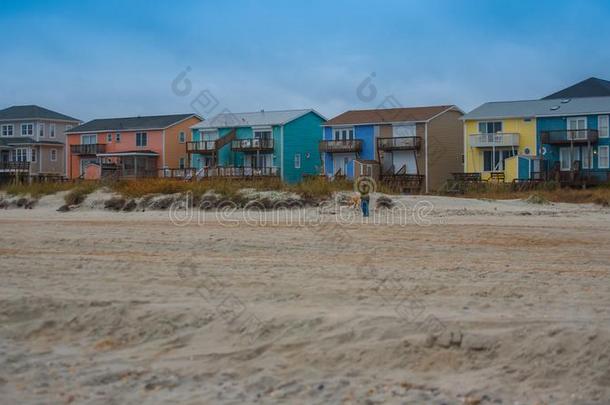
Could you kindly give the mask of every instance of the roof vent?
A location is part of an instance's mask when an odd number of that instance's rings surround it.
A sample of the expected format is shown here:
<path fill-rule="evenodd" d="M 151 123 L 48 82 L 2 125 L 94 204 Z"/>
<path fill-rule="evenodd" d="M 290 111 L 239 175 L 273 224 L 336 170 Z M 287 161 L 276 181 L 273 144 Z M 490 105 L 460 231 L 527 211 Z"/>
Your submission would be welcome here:
<path fill-rule="evenodd" d="M 553 106 L 549 109 L 553 111 L 559 110 L 560 106 L 556 105 L 558 106 Z"/>
<path fill-rule="evenodd" d="M 566 99 L 562 99 L 561 102 L 563 104 L 569 103 L 572 100 L 569 98 L 564 98 Z"/>

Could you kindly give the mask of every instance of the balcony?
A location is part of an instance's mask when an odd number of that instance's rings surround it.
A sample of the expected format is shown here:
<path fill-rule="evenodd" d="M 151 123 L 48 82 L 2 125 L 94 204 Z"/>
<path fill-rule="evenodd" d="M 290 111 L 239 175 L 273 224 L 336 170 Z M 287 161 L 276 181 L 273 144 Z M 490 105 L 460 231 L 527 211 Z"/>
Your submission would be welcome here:
<path fill-rule="evenodd" d="M 6 162 L 0 162 L 0 172 L 10 172 L 14 173 L 15 172 L 28 172 L 30 167 L 30 163 L 28 162 L 14 161 L 8 161 Z"/>
<path fill-rule="evenodd" d="M 211 140 L 207 141 L 191 141 L 187 142 L 187 153 L 202 153 L 202 154 L 215 152 L 220 148 L 217 144 L 217 140 Z"/>
<path fill-rule="evenodd" d="M 591 129 L 580 129 L 578 130 L 561 130 L 541 131 L 541 140 L 543 144 L 559 144 L 582 143 L 594 143 L 598 141 L 598 131 Z"/>
<path fill-rule="evenodd" d="M 77 144 L 70 146 L 71 153 L 75 155 L 95 155 L 99 153 L 104 153 L 106 149 L 105 148 L 106 144 Z"/>
<path fill-rule="evenodd" d="M 377 138 L 377 149 L 387 151 L 394 150 L 419 150 L 421 147 L 421 137 L 413 136 L 408 137 L 403 137 L 381 138 Z"/>
<path fill-rule="evenodd" d="M 272 152 L 274 148 L 274 139 L 265 139 L 253 138 L 251 139 L 243 139 L 233 140 L 231 144 L 231 150 L 239 152 Z"/>
<path fill-rule="evenodd" d="M 471 147 L 518 147 L 520 134 L 518 133 L 503 133 L 500 132 L 496 133 L 485 133 L 471 134 L 470 136 L 469 143 Z"/>
<path fill-rule="evenodd" d="M 215 140 L 209 140 L 191 141 L 186 143 L 187 153 L 209 154 L 213 154 L 219 151 L 220 149 L 234 140 L 236 136 L 236 132 L 237 131 L 233 130 L 227 134 L 222 136 Z"/>
<path fill-rule="evenodd" d="M 324 140 L 319 142 L 319 151 L 322 152 L 335 153 L 348 152 L 361 152 L 363 144 L 363 140 Z"/>

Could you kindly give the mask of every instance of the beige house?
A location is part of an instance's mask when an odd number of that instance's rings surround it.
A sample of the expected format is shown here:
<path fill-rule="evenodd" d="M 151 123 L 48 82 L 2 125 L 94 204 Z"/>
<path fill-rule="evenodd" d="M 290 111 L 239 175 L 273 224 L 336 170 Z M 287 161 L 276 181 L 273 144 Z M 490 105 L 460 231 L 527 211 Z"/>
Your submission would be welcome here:
<path fill-rule="evenodd" d="M 326 122 L 323 131 L 323 139 L 320 143 L 325 174 L 330 177 L 342 176 L 353 179 L 363 176 L 369 176 L 404 191 L 422 192 L 431 192 L 437 190 L 451 177 L 451 173 L 463 171 L 463 157 L 462 110 L 452 104 L 438 106 L 348 111 Z"/>
<path fill-rule="evenodd" d="M 80 124 L 80 120 L 36 105 L 27 105 L 25 106 L 13 106 L 0 111 L 0 174 L 5 177 L 17 174 L 29 176 L 65 176 L 66 169 L 65 158 L 66 154 L 65 149 L 66 132 L 73 127 Z"/>

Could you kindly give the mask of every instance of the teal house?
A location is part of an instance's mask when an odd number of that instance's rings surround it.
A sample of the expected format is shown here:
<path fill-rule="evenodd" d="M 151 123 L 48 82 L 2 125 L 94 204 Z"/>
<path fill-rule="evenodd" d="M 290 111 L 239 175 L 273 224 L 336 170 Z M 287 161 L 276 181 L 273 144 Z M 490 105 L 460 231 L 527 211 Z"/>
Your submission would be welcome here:
<path fill-rule="evenodd" d="M 193 140 L 187 143 L 190 166 L 196 170 L 198 178 L 213 177 L 280 177 L 285 183 L 296 183 L 302 180 L 304 175 L 320 174 L 322 165 L 317 143 L 322 137 L 322 124 L 327 119 L 313 109 L 298 110 L 266 111 L 239 113 L 222 113 L 191 127 Z"/>

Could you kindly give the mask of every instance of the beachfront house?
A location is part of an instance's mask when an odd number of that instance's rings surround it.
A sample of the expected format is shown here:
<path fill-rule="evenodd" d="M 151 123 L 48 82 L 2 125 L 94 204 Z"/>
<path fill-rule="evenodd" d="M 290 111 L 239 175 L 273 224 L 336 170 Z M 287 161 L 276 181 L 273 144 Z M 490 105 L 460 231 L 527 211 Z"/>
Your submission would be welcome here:
<path fill-rule="evenodd" d="M 210 119 L 191 126 L 193 141 L 186 143 L 191 165 L 198 179 L 210 177 L 258 178 L 265 177 L 278 177 L 289 184 L 301 181 L 304 176 L 318 174 L 321 166 L 318 147 L 321 131 L 321 125 L 325 120 L 324 116 L 312 109 L 265 111 L 238 113 L 222 113 Z"/>
<path fill-rule="evenodd" d="M 68 161 L 68 177 L 73 178 L 100 179 L 100 178 L 127 179 L 162 176 L 167 172 L 178 169 L 183 169 L 188 166 L 186 148 L 191 126 L 201 121 L 200 117 L 194 114 L 176 114 L 172 115 L 144 116 L 121 118 L 95 119 L 67 131 Z"/>
<path fill-rule="evenodd" d="M 0 111 L 0 177 L 6 179 L 17 177 L 61 177 L 65 176 L 65 152 L 64 145 L 66 137 L 64 132 L 81 123 L 78 119 L 35 105 L 11 106 Z"/>
<path fill-rule="evenodd" d="M 401 189 L 409 191 L 432 191 L 441 187 L 454 171 L 462 171 L 462 157 L 463 145 L 460 116 L 464 113 L 455 105 L 442 105 L 438 106 L 347 111 L 333 118 L 324 123 L 323 138 L 320 142 L 320 150 L 323 156 L 324 172 L 330 178 L 344 177 L 350 179 L 362 176 L 369 176 Z"/>
<path fill-rule="evenodd" d="M 610 96 L 600 97 L 551 98 L 539 100 L 496 102 L 485 103 L 464 116 L 465 172 L 479 174 L 482 179 L 494 178 L 502 181 L 553 180 L 566 184 L 584 185 L 608 182 L 609 154 L 609 130 Z"/>

